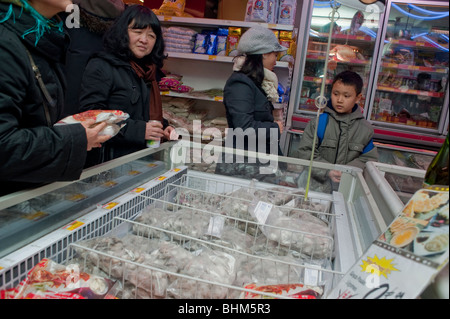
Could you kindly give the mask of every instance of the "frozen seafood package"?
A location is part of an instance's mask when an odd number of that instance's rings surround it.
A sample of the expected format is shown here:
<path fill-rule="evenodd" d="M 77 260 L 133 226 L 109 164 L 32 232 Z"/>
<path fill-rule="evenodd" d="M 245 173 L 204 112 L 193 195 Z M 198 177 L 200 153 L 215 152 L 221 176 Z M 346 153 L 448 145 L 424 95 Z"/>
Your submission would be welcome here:
<path fill-rule="evenodd" d="M 5 291 L 0 292 L 0 299 L 115 299 L 115 293 L 116 283 L 108 279 L 93 275 L 80 271 L 78 264 L 73 264 L 65 266 L 57 263 L 49 259 L 42 259 L 28 274 L 26 278 L 15 288 Z"/>
<path fill-rule="evenodd" d="M 100 132 L 99 135 L 108 135 L 115 136 L 126 124 L 122 123 L 129 118 L 129 114 L 119 110 L 89 110 L 84 112 L 75 114 L 67 117 L 63 119 L 56 123 L 56 125 L 73 124 L 80 123 L 89 119 L 94 119 L 95 121 L 94 126 L 105 121 L 107 124 L 106 128 Z"/>

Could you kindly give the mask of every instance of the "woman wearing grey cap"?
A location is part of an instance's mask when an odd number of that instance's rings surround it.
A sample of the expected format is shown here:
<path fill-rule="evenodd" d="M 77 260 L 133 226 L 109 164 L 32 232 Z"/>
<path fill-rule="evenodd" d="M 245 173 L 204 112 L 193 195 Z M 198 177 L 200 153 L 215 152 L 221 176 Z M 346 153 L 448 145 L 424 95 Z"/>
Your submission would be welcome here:
<path fill-rule="evenodd" d="M 272 113 L 274 109 L 272 103 L 278 101 L 278 80 L 273 70 L 277 60 L 278 53 L 287 49 L 280 45 L 276 36 L 270 29 L 260 26 L 256 26 L 247 30 L 240 39 L 238 46 L 239 53 L 235 60 L 233 71 L 224 88 L 224 102 L 229 129 L 226 142 L 227 148 L 232 143 L 233 148 L 237 148 L 269 154 L 282 155 L 279 145 L 280 127 L 274 120 Z M 218 165 L 218 173 L 227 173 L 227 175 L 239 175 L 239 165 Z M 230 162 L 229 158 L 224 162 Z M 226 168 L 227 172 L 221 170 Z M 230 168 L 234 172 L 229 172 Z"/>

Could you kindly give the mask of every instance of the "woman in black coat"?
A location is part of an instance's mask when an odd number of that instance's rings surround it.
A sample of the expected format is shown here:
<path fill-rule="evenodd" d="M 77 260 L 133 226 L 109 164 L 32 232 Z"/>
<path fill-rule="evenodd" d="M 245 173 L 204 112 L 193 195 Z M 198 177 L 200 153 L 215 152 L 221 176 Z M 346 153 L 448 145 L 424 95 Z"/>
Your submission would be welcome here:
<path fill-rule="evenodd" d="M 247 30 L 242 36 L 238 45 L 238 50 L 241 54 L 236 57 L 232 75 L 228 79 L 224 88 L 224 102 L 229 129 L 227 135 L 225 146 L 242 149 L 259 153 L 277 155 L 282 155 L 279 144 L 280 132 L 279 124 L 275 121 L 272 113 L 274 109 L 272 102 L 278 101 L 278 79 L 273 71 L 279 52 L 287 50 L 279 42 L 273 31 L 261 26 L 256 26 Z M 217 164 L 216 173 L 251 178 L 256 178 L 261 172 L 259 164 L 265 161 L 259 161 L 254 165 L 240 165 L 239 161 L 248 160 L 237 157 L 226 156 L 222 159 L 226 164 Z"/>
<path fill-rule="evenodd" d="M 80 177 L 84 164 L 87 151 L 94 147 L 98 147 L 110 136 L 98 136 L 98 132 L 104 128 L 105 124 L 94 129 L 88 128 L 92 121 L 81 124 L 52 126 L 61 118 L 63 104 L 64 78 L 61 65 L 64 60 L 68 37 L 63 30 L 62 25 L 52 18 L 59 12 L 64 11 L 67 5 L 71 4 L 71 0 L 36 0 L 31 4 L 24 0 L 0 0 L 0 178 L 0 196 L 20 190 L 51 182 L 75 180 Z M 34 75 L 28 51 L 41 74 L 43 90 Z M 49 99 L 44 98 L 44 90 L 48 91 Z"/>
<path fill-rule="evenodd" d="M 157 77 L 164 60 L 164 43 L 159 20 L 152 10 L 140 5 L 133 5 L 126 8 L 105 35 L 104 40 L 104 52 L 97 53 L 89 62 L 83 76 L 80 97 L 81 112 L 91 109 L 120 110 L 128 113 L 130 117 L 121 131 L 103 146 L 101 154 L 90 163 L 94 164 L 110 160 L 145 148 L 148 140 L 159 140 L 164 137 L 168 139 L 173 128 L 167 125 L 162 116 L 162 105 Z M 93 158 L 97 155 L 92 153 Z"/>

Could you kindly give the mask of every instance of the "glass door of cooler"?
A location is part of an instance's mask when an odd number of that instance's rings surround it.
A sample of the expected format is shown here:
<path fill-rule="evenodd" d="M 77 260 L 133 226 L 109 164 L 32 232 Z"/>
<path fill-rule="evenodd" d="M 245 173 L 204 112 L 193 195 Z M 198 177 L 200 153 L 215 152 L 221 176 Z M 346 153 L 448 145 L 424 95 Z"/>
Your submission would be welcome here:
<path fill-rule="evenodd" d="M 308 43 L 304 51 L 304 68 L 303 77 L 299 81 L 298 102 L 294 111 L 299 114 L 317 111 L 313 100 L 320 94 L 321 84 L 324 77 L 324 67 L 326 59 L 329 59 L 326 77 L 326 90 L 325 95 L 329 100 L 332 81 L 335 75 L 345 70 L 351 70 L 357 72 L 363 79 L 365 85 L 363 89 L 363 98 L 359 105 L 364 108 L 366 103 L 365 99 L 375 72 L 372 67 L 375 52 L 377 52 L 376 41 L 382 14 L 377 8 L 363 6 L 359 9 L 357 5 L 352 7 L 352 3 L 359 5 L 359 1 L 324 1 L 315 0 L 312 5 L 309 29 Z M 329 56 L 326 56 L 329 33 L 332 24 L 333 26 L 332 36 Z M 331 21 L 332 5 L 337 2 L 339 6 L 335 15 L 334 25 Z"/>
<path fill-rule="evenodd" d="M 377 84 L 372 97 L 373 101 L 368 117 L 372 124 L 416 131 L 426 133 L 441 133 L 446 130 L 445 117 L 448 107 L 449 41 L 449 9 L 448 2 L 426 1 L 419 2 L 398 0 L 389 3 L 386 9 L 387 20 L 384 25 L 383 34 L 384 41 L 380 46 L 381 54 L 377 69 Z"/>

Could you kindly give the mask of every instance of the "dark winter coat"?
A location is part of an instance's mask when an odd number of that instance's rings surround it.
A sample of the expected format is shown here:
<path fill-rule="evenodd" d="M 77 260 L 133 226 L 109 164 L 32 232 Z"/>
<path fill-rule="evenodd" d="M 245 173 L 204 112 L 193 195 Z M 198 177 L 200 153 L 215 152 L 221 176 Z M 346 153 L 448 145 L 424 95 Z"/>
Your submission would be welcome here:
<path fill-rule="evenodd" d="M 64 60 L 68 39 L 66 35 L 52 31 L 46 32 L 35 46 L 35 34 L 31 33 L 22 39 L 24 32 L 35 26 L 36 21 L 25 12 L 21 12 L 21 8 L 14 6 L 15 19 L 12 17 L 0 24 L 0 186 L 0 195 L 46 183 L 57 181 L 66 181 L 78 179 L 82 171 L 86 156 L 87 142 L 85 130 L 80 124 L 53 126 L 61 117 L 63 106 L 64 77 L 60 65 Z M 33 72 L 25 47 L 29 50 L 42 75 L 42 79 L 46 86 L 51 96 L 56 102 L 55 108 L 49 105 L 50 123 L 47 122 L 43 104 L 43 96 Z M 0 12 L 4 13 L 8 11 L 10 4 L 0 3 Z"/>
<path fill-rule="evenodd" d="M 130 118 L 126 121 L 126 125 L 121 129 L 119 133 L 104 144 L 101 150 L 102 154 L 95 155 L 93 151 L 88 155 L 94 157 L 100 156 L 92 161 L 100 163 L 106 161 L 138 151 L 146 147 L 145 135 L 146 125 L 150 118 L 149 109 L 150 91 L 144 80 L 138 77 L 130 64 L 111 54 L 104 52 L 100 52 L 93 57 L 88 63 L 83 77 L 80 96 L 80 110 L 85 111 L 91 109 L 120 110 L 129 114 Z"/>
<path fill-rule="evenodd" d="M 353 166 L 364 169 L 366 161 L 377 161 L 379 157 L 376 146 L 367 153 L 363 153 L 363 149 L 373 140 L 374 131 L 370 124 L 364 117 L 358 105 L 354 107 L 352 113 L 346 114 L 342 114 L 335 112 L 329 100 L 327 107 L 323 111 L 329 114 L 328 121 L 321 144 L 317 137 L 314 154 L 314 161 Z M 310 120 L 302 135 L 298 150 L 294 156 L 304 159 L 310 160 L 313 143 L 314 135 L 316 131 L 316 120 Z M 328 171 L 321 169 L 313 169 L 312 173 L 311 186 L 313 190 L 325 192 L 330 192 L 332 187 L 331 182 L 328 177 Z M 299 187 L 304 187 L 306 182 L 305 174 L 299 183 Z"/>
<path fill-rule="evenodd" d="M 248 143 L 252 139 L 245 139 L 244 148 L 246 150 L 256 151 L 266 153 L 270 153 L 270 145 L 275 143 L 275 154 L 281 154 L 279 146 L 279 141 L 280 133 L 278 124 L 274 122 L 274 118 L 272 113 L 274 109 L 263 90 L 259 87 L 246 75 L 240 72 L 234 72 L 227 81 L 224 90 L 224 103 L 226 110 L 226 115 L 229 128 L 234 129 L 241 129 L 245 132 L 248 129 L 253 129 L 256 135 L 256 144 L 264 148 L 256 147 Z M 234 138 L 233 147 L 240 148 L 236 138 Z M 258 140 L 258 136 L 264 136 L 266 140 L 262 141 Z M 264 134 L 259 135 L 258 130 L 262 130 Z"/>

